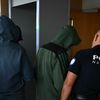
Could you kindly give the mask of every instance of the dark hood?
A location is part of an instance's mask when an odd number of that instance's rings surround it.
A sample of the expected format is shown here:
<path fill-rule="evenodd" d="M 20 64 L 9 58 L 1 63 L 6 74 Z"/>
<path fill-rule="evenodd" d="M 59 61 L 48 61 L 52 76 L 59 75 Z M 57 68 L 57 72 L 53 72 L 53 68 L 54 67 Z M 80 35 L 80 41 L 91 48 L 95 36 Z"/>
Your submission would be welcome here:
<path fill-rule="evenodd" d="M 61 46 L 65 48 L 69 48 L 74 45 L 81 43 L 79 42 L 81 41 L 77 31 L 76 30 L 73 26 L 67 25 L 63 27 L 61 31 L 61 33 L 60 31 L 52 42 Z"/>
<path fill-rule="evenodd" d="M 15 24 L 14 23 L 11 19 L 6 16 L 0 16 L 0 40 L 2 40 L 7 41 L 5 40 L 9 41 L 7 40 L 12 41 L 13 41 L 17 42 L 21 40 L 22 40 L 21 33 L 21 29 L 19 28 L 20 27 Z"/>

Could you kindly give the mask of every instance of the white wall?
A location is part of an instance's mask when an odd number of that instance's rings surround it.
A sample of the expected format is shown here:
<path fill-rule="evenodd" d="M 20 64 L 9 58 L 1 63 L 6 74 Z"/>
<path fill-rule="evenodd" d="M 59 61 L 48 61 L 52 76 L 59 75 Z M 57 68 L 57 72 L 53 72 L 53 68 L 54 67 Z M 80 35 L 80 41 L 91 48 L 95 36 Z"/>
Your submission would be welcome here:
<path fill-rule="evenodd" d="M 88 9 L 86 10 L 92 9 L 96 9 L 100 8 L 100 0 L 82 0 L 82 6 L 83 10 L 85 10 Z"/>

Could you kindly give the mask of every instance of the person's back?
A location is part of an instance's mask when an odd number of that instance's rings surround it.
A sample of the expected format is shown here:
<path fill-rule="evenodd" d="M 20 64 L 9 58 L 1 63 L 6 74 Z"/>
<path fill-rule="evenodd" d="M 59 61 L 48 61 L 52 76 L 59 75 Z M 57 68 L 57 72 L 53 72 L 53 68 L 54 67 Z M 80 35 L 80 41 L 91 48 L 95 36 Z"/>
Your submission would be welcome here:
<path fill-rule="evenodd" d="M 6 97 L 8 95 L 14 95 L 18 94 L 23 93 L 23 89 L 22 91 L 23 86 L 23 82 L 21 78 L 22 75 L 20 74 L 22 74 L 21 69 L 21 62 L 20 62 L 23 51 L 22 50 L 19 46 L 18 44 L 10 42 L 6 42 L 6 41 L 2 43 L 0 43 L 0 77 L 1 75 L 0 80 L 0 100 L 1 100 L 2 97 Z"/>
<path fill-rule="evenodd" d="M 68 69 L 68 73 L 65 80 L 62 90 L 61 96 L 61 100 L 69 100 L 70 94 L 71 96 L 71 100 L 100 100 L 100 29 L 96 34 L 93 40 L 92 44 L 92 48 L 79 51 L 71 61 Z"/>
<path fill-rule="evenodd" d="M 55 58 L 55 54 L 53 54 L 51 55 L 49 50 L 47 50 L 43 48 L 41 48 L 38 53 L 37 57 L 39 62 L 38 63 L 38 64 L 37 75 L 38 73 L 37 77 L 38 81 L 37 79 L 37 89 L 38 93 L 37 96 L 37 100 L 47 100 L 48 97 L 48 100 L 50 100 L 52 98 L 52 100 L 56 100 L 57 97 L 58 99 L 57 92 L 54 88 L 55 88 L 55 87 L 53 83 L 54 80 L 52 80 L 54 76 L 53 77 L 54 72 L 51 71 L 54 69 L 54 65 L 53 67 L 52 63 L 56 63 Z M 43 59 L 42 61 L 40 60 Z M 59 78 L 61 79 L 60 76 Z M 53 96 L 53 98 L 51 97 Z"/>
<path fill-rule="evenodd" d="M 21 38 L 20 31 L 19 27 L 14 24 L 9 18 L 5 16 L 1 16 L 0 19 L 0 100 L 24 100 L 24 89 L 25 81 L 31 80 L 33 76 L 32 75 L 31 68 L 30 68 L 31 66 L 29 61 L 27 57 L 27 55 L 23 47 L 21 47 L 18 43 L 18 42 Z"/>
<path fill-rule="evenodd" d="M 76 80 L 75 84 L 72 91 L 73 94 L 77 94 L 88 95 L 92 95 L 98 93 L 100 93 L 100 45 L 98 45 L 90 49 L 83 50 L 76 54 L 76 56 L 72 59 L 78 61 L 77 63 L 76 61 L 77 67 L 75 67 L 77 69 L 74 69 L 74 68 L 75 64 L 71 64 L 70 66 L 71 66 L 69 69 L 69 71 L 71 71 L 78 75 L 78 80 Z"/>
<path fill-rule="evenodd" d="M 79 43 L 80 43 L 80 38 L 79 38 L 77 33 L 75 29 L 73 27 L 69 26 L 65 26 L 61 31 L 59 34 L 57 34 L 56 38 L 52 41 L 51 42 L 44 45 L 40 48 L 37 54 L 37 100 L 60 100 L 60 94 L 63 83 L 67 72 L 67 68 L 69 63 L 68 51 L 70 48 L 70 47 Z"/>

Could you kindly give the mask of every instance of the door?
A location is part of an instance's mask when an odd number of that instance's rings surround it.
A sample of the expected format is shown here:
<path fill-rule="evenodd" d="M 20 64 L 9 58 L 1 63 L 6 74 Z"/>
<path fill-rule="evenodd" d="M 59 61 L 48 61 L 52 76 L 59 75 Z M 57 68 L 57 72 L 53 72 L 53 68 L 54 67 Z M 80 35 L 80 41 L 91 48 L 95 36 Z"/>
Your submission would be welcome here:
<path fill-rule="evenodd" d="M 74 56 L 76 52 L 80 50 L 81 49 L 90 48 L 91 46 L 92 41 L 95 34 L 98 29 L 100 29 L 100 12 L 94 12 L 88 13 L 77 11 L 73 11 L 75 12 L 71 12 L 71 19 L 73 19 L 73 22 L 74 26 L 77 30 L 81 39 L 82 40 L 80 44 L 72 48 L 72 56 Z"/>

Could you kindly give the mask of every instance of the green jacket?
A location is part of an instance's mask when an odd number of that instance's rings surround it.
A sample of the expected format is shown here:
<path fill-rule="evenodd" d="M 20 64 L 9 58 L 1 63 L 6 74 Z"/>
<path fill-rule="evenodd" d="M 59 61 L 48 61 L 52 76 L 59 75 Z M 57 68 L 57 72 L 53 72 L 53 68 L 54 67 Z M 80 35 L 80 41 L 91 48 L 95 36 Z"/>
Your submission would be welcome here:
<path fill-rule="evenodd" d="M 51 41 L 52 42 L 45 45 L 40 48 L 37 54 L 37 90 L 36 94 L 37 96 L 37 100 L 60 100 L 60 95 L 64 80 L 66 75 L 69 62 L 69 60 L 68 53 L 67 53 L 71 46 L 75 45 L 79 43 L 80 43 L 80 39 L 78 35 L 76 29 L 75 31 L 74 27 L 70 26 L 64 26 L 64 27 L 58 35 L 57 33 L 57 36 Z"/>

